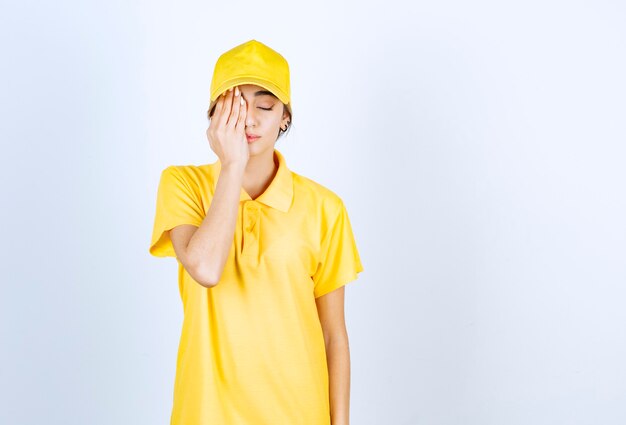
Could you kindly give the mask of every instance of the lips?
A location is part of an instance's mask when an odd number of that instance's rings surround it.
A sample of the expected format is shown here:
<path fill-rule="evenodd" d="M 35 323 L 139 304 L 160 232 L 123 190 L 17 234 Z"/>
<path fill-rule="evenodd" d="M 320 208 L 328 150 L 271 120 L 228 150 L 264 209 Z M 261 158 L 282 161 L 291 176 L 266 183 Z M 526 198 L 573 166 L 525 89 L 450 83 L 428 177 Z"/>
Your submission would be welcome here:
<path fill-rule="evenodd" d="M 255 135 L 246 134 L 247 139 L 250 141 L 252 141 L 257 139 L 261 136 Z"/>

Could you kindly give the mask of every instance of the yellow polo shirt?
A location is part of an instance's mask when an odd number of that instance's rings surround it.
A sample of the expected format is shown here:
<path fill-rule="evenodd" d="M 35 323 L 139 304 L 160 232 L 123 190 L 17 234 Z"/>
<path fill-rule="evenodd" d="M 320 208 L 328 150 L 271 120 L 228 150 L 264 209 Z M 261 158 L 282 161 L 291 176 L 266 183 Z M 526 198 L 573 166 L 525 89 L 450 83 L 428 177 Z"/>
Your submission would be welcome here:
<path fill-rule="evenodd" d="M 175 379 L 171 425 L 330 425 L 329 381 L 324 340 L 315 299 L 353 281 L 363 269 L 345 206 L 339 196 L 327 188 L 288 169 L 283 155 L 274 147 L 274 158 L 280 167 L 267 190 L 254 200 L 241 188 L 238 218 L 230 253 L 218 286 L 209 289 L 195 282 L 178 260 L 178 284 L 184 312 Z M 201 225 L 212 200 L 220 170 L 219 159 L 210 165 L 172 165 L 162 170 L 157 195 L 155 219 L 149 253 L 157 257 L 176 256 L 167 231 L 180 224 Z"/>

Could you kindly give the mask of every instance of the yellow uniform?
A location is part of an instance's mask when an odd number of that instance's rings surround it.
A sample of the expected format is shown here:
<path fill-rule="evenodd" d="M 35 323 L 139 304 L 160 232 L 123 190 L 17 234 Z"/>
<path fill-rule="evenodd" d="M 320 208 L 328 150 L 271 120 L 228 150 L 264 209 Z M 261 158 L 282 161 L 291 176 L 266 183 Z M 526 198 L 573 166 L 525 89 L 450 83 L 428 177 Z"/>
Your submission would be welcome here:
<path fill-rule="evenodd" d="M 273 149 L 279 168 L 269 187 L 253 201 L 242 187 L 233 244 L 218 286 L 207 288 L 195 282 L 178 260 L 178 283 L 184 311 L 184 318 L 178 352 L 171 425 L 330 425 L 329 382 L 324 339 L 314 299 L 353 281 L 363 269 L 346 209 L 340 197 L 329 189 L 288 169 L 283 154 Z M 155 220 L 149 252 L 157 257 L 176 256 L 167 231 L 180 224 L 201 225 L 212 200 L 220 170 L 220 160 L 204 165 L 172 165 L 162 171 L 157 196 Z"/>

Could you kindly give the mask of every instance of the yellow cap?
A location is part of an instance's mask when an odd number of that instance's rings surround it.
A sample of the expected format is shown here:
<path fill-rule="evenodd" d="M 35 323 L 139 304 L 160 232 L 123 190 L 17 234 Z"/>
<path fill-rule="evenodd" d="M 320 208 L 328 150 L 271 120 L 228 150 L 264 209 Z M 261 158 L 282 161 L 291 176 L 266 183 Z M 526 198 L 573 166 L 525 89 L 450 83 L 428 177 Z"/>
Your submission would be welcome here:
<path fill-rule="evenodd" d="M 252 39 L 227 51 L 219 56 L 215 66 L 210 91 L 210 104 L 208 112 L 210 114 L 219 96 L 231 87 L 244 84 L 253 84 L 261 86 L 273 93 L 280 101 L 284 103 L 291 114 L 290 81 L 289 65 L 285 58 L 280 54 L 266 45 L 256 40 Z"/>

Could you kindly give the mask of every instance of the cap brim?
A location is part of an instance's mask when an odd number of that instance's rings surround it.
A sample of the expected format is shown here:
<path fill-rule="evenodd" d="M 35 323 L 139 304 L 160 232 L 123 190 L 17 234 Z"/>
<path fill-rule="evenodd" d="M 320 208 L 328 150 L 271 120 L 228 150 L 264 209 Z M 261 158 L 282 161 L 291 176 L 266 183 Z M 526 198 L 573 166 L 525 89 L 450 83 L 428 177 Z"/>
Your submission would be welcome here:
<path fill-rule="evenodd" d="M 241 77 L 237 77 L 229 80 L 223 83 L 212 92 L 210 98 L 211 100 L 208 111 L 208 115 L 209 117 L 220 95 L 232 87 L 245 84 L 252 84 L 260 86 L 271 92 L 280 100 L 285 104 L 290 114 L 292 113 L 291 106 L 288 95 L 281 90 L 276 85 L 269 81 L 249 76 L 245 76 Z"/>

